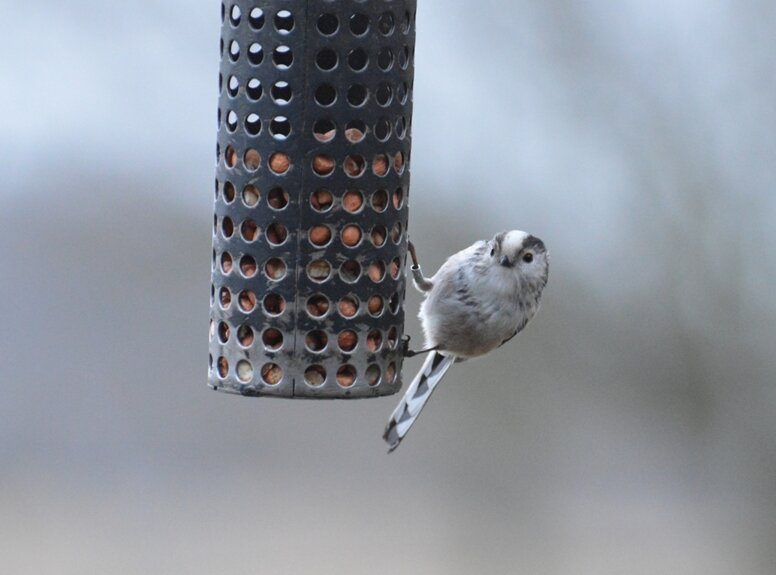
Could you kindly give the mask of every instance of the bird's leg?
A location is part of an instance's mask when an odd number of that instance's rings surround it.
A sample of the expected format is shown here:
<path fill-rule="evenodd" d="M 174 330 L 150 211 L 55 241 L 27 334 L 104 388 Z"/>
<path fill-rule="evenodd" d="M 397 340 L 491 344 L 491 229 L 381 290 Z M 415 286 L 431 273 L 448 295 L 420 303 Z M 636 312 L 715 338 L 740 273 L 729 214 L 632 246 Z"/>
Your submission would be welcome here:
<path fill-rule="evenodd" d="M 416 288 L 417 289 L 422 292 L 427 292 L 431 290 L 433 286 L 432 281 L 424 276 L 419 263 L 417 257 L 414 245 L 411 241 L 408 240 L 408 248 L 412 261 L 411 269 L 413 277 L 413 282 Z"/>
<path fill-rule="evenodd" d="M 402 353 L 403 357 L 414 357 L 414 356 L 438 350 L 439 345 L 426 349 L 415 351 L 409 349 L 410 336 L 406 335 L 403 340 Z"/>

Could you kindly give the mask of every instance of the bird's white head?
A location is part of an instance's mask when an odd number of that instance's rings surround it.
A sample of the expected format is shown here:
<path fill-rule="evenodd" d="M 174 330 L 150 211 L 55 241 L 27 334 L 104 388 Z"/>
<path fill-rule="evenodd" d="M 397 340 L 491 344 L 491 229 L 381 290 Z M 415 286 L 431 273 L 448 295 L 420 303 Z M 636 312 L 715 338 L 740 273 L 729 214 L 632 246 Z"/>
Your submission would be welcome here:
<path fill-rule="evenodd" d="M 520 276 L 523 281 L 533 284 L 541 289 L 547 283 L 549 262 L 548 252 L 542 240 L 526 232 L 519 230 L 512 230 L 496 234 L 490 242 L 490 255 L 496 264 L 513 271 Z"/>

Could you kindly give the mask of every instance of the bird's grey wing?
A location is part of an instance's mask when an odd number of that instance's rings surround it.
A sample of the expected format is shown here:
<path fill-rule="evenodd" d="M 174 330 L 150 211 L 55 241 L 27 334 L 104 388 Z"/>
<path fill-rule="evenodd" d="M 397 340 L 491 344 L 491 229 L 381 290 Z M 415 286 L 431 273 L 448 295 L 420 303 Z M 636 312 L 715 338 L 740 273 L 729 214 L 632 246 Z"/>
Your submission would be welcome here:
<path fill-rule="evenodd" d="M 398 405 L 392 414 L 386 427 L 383 438 L 389 445 L 389 453 L 396 449 L 414 423 L 436 387 L 449 368 L 455 361 L 455 356 L 444 356 L 435 351 L 428 356 L 419 372 L 415 377 Z"/>

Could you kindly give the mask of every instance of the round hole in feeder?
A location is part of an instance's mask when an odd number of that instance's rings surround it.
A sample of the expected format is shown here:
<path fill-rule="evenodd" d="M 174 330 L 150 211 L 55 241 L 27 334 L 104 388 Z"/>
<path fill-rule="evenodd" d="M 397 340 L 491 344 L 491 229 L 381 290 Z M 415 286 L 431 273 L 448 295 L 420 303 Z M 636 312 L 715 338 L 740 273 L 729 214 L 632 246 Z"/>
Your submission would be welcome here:
<path fill-rule="evenodd" d="M 353 84 L 348 88 L 347 95 L 347 100 L 350 105 L 354 107 L 360 107 L 364 105 L 368 97 L 368 90 L 363 84 Z"/>
<path fill-rule="evenodd" d="M 346 353 L 351 352 L 355 349 L 358 340 L 356 332 L 350 329 L 346 329 L 339 333 L 337 343 L 340 350 Z"/>
<path fill-rule="evenodd" d="M 397 92 L 399 103 L 403 105 L 406 103 L 408 97 L 409 91 L 408 85 L 405 81 L 398 84 Z"/>
<path fill-rule="evenodd" d="M 240 54 L 240 48 L 239 44 L 236 40 L 232 40 L 229 45 L 229 57 L 232 62 L 236 62 L 239 58 Z"/>
<path fill-rule="evenodd" d="M 243 162 L 245 167 L 248 171 L 254 171 L 258 170 L 261 164 L 261 156 L 257 150 L 250 147 L 245 153 L 243 158 Z"/>
<path fill-rule="evenodd" d="M 340 315 L 346 318 L 350 318 L 355 316 L 357 314 L 358 310 L 359 303 L 355 296 L 344 296 L 338 303 L 338 308 Z"/>
<path fill-rule="evenodd" d="M 235 27 L 239 26 L 241 18 L 241 12 L 240 8 L 236 3 L 231 7 L 230 14 L 230 23 Z"/>
<path fill-rule="evenodd" d="M 319 69 L 323 71 L 329 71 L 335 69 L 338 63 L 338 57 L 336 52 L 329 48 L 322 48 L 316 55 L 316 64 Z"/>
<path fill-rule="evenodd" d="M 368 31 L 369 27 L 369 18 L 366 14 L 357 13 L 350 16 L 349 26 L 352 33 L 357 36 L 362 36 Z"/>
<path fill-rule="evenodd" d="M 409 47 L 405 45 L 399 53 L 399 65 L 402 70 L 406 70 L 409 64 L 410 56 Z"/>
<path fill-rule="evenodd" d="M 228 168 L 232 168 L 236 165 L 237 161 L 237 153 L 231 145 L 228 145 L 225 150 L 224 155 L 225 163 Z"/>
<path fill-rule="evenodd" d="M 264 271 L 265 275 L 271 280 L 277 281 L 281 279 L 285 276 L 287 268 L 285 262 L 279 258 L 270 258 L 265 262 Z"/>
<path fill-rule="evenodd" d="M 336 100 L 337 93 L 335 88 L 329 84 L 321 84 L 315 89 L 314 96 L 316 102 L 319 106 L 326 107 L 331 106 Z"/>
<path fill-rule="evenodd" d="M 394 362 L 392 362 L 386 367 L 385 378 L 385 383 L 389 384 L 393 383 L 396 375 L 396 366 Z"/>
<path fill-rule="evenodd" d="M 350 213 L 356 213 L 360 211 L 364 202 L 363 194 L 359 191 L 355 190 L 350 190 L 345 193 L 342 200 L 342 205 L 345 210 Z"/>
<path fill-rule="evenodd" d="M 259 236 L 260 231 L 258 226 L 254 220 L 250 219 L 246 219 L 241 226 L 241 233 L 244 240 L 249 243 L 257 240 Z"/>
<path fill-rule="evenodd" d="M 263 62 L 264 56 L 263 48 L 260 44 L 253 42 L 255 43 L 250 44 L 248 51 L 248 59 L 251 64 L 255 66 L 259 65 Z"/>
<path fill-rule="evenodd" d="M 409 11 L 405 11 L 401 26 L 402 30 L 402 33 L 406 34 L 409 32 L 411 25 L 411 15 Z"/>
<path fill-rule="evenodd" d="M 278 69 L 286 69 L 290 68 L 293 62 L 293 53 L 290 47 L 282 45 L 275 48 L 273 52 L 273 62 Z"/>
<path fill-rule="evenodd" d="M 405 117 L 401 115 L 396 121 L 395 129 L 396 133 L 398 139 L 402 139 L 405 137 L 407 128 L 407 122 Z"/>
<path fill-rule="evenodd" d="M 354 366 L 347 364 L 340 367 L 337 372 L 336 378 L 339 385 L 343 387 L 351 387 L 355 383 L 356 377 L 356 370 Z"/>
<path fill-rule="evenodd" d="M 397 187 L 393 194 L 393 205 L 396 210 L 400 210 L 403 206 L 404 192 L 402 187 Z"/>
<path fill-rule="evenodd" d="M 227 377 L 228 372 L 229 368 L 228 360 L 224 357 L 220 356 L 217 361 L 217 368 L 218 374 L 222 379 Z"/>
<path fill-rule="evenodd" d="M 244 359 L 238 361 L 236 365 L 236 373 L 238 378 L 242 383 L 246 383 L 250 381 L 253 377 L 253 368 L 250 362 Z"/>
<path fill-rule="evenodd" d="M 293 94 L 291 87 L 286 81 L 278 81 L 271 87 L 271 96 L 274 102 L 279 105 L 286 105 L 291 101 Z"/>
<path fill-rule="evenodd" d="M 379 17 L 378 24 L 378 29 L 381 34 L 385 36 L 391 35 L 394 31 L 395 27 L 395 23 L 394 16 L 392 12 L 385 12 Z"/>
<path fill-rule="evenodd" d="M 366 168 L 366 162 L 362 155 L 352 154 L 345 157 L 343 164 L 343 169 L 348 176 L 353 178 L 360 177 L 364 172 Z"/>
<path fill-rule="evenodd" d="M 353 283 L 357 282 L 361 275 L 361 266 L 356 260 L 347 260 L 341 264 L 339 271 L 340 278 L 347 283 Z"/>
<path fill-rule="evenodd" d="M 219 293 L 219 303 L 220 307 L 224 310 L 228 309 L 231 303 L 232 296 L 229 288 L 224 286 L 220 288 Z"/>
<path fill-rule="evenodd" d="M 367 335 L 367 347 L 370 352 L 375 352 L 379 350 L 382 344 L 382 335 L 379 329 L 374 329 L 369 331 Z"/>
<path fill-rule="evenodd" d="M 276 351 L 282 348 L 283 344 L 283 336 L 282 332 L 275 328 L 267 328 L 262 334 L 262 343 L 265 348 L 271 351 Z"/>
<path fill-rule="evenodd" d="M 238 304 L 241 310 L 246 313 L 250 313 L 255 309 L 257 300 L 256 296 L 254 292 L 250 290 L 244 290 L 239 293 L 238 299 Z"/>
<path fill-rule="evenodd" d="M 278 294 L 270 293 L 263 298 L 263 308 L 268 315 L 275 316 L 281 315 L 285 309 L 286 303 L 284 298 Z"/>
<path fill-rule="evenodd" d="M 336 15 L 329 13 L 325 13 L 318 18 L 317 23 L 317 28 L 320 33 L 325 36 L 330 36 L 336 33 L 339 27 L 339 21 Z"/>
<path fill-rule="evenodd" d="M 233 234 L 234 230 L 234 226 L 232 221 L 230 217 L 225 216 L 222 221 L 222 233 L 225 238 L 230 238 Z"/>
<path fill-rule="evenodd" d="M 375 386 L 379 383 L 380 377 L 380 368 L 376 364 L 372 364 L 367 367 L 365 374 L 367 383 L 370 386 Z"/>
<path fill-rule="evenodd" d="M 281 188 L 272 188 L 267 196 L 267 202 L 270 208 L 274 210 L 281 210 L 288 205 L 288 192 Z"/>
<path fill-rule="evenodd" d="M 266 230 L 266 235 L 267 239 L 271 244 L 275 245 L 279 245 L 283 244 L 286 240 L 288 235 L 287 229 L 282 224 L 278 222 L 273 222 Z"/>
<path fill-rule="evenodd" d="M 320 224 L 315 226 L 308 231 L 308 238 L 311 244 L 317 247 L 324 247 L 330 243 L 332 236 L 331 230 L 328 226 Z"/>
<path fill-rule="evenodd" d="M 379 177 L 385 176 L 388 172 L 388 157 L 384 154 L 379 154 L 374 156 L 372 163 L 372 169 L 373 173 Z"/>
<path fill-rule="evenodd" d="M 364 139 L 366 131 L 366 124 L 360 120 L 350 120 L 346 126 L 345 132 L 345 136 L 348 141 L 352 143 L 358 143 Z"/>
<path fill-rule="evenodd" d="M 371 280 L 376 283 L 383 281 L 385 274 L 385 264 L 379 260 L 374 260 L 369 266 L 368 270 L 368 274 Z"/>
<path fill-rule="evenodd" d="M 209 372 L 212 372 L 213 366 L 213 358 L 212 354 L 209 354 L 208 359 L 208 368 Z"/>
<path fill-rule="evenodd" d="M 237 97 L 239 90 L 239 81 L 236 76 L 230 74 L 228 81 L 227 87 L 227 91 L 230 97 Z"/>
<path fill-rule="evenodd" d="M 309 263 L 307 267 L 307 274 L 310 280 L 317 283 L 322 283 L 329 279 L 331 272 L 331 266 L 326 260 L 318 259 Z"/>
<path fill-rule="evenodd" d="M 385 107 L 389 105 L 393 98 L 393 91 L 391 87 L 387 82 L 382 82 L 384 83 L 379 84 L 375 94 L 375 98 L 377 102 L 381 107 Z"/>
<path fill-rule="evenodd" d="M 373 316 L 373 317 L 377 317 L 381 315 L 384 308 L 384 302 L 383 298 L 379 295 L 372 295 L 368 300 L 367 305 L 369 314 Z"/>
<path fill-rule="evenodd" d="M 325 331 L 321 330 L 314 330 L 307 333 L 305 339 L 305 346 L 311 351 L 317 353 L 322 351 L 326 348 L 328 341 L 328 337 Z"/>
<path fill-rule="evenodd" d="M 379 118 L 375 124 L 374 128 L 374 132 L 375 136 L 378 140 L 382 142 L 386 141 L 390 138 L 391 130 L 391 124 L 388 119 L 384 118 Z"/>
<path fill-rule="evenodd" d="M 248 184 L 243 188 L 242 195 L 242 200 L 246 207 L 254 207 L 258 202 L 260 198 L 260 194 L 258 188 L 252 184 Z"/>
<path fill-rule="evenodd" d="M 333 196 L 328 190 L 322 189 L 318 189 L 311 195 L 310 202 L 313 209 L 319 212 L 325 212 L 329 210 L 333 204 Z"/>
<path fill-rule="evenodd" d="M 276 174 L 281 175 L 289 171 L 291 165 L 289 156 L 282 152 L 275 152 L 270 156 L 269 165 L 271 171 Z M 283 206 L 284 207 L 287 203 L 287 197 Z M 272 192 L 270 192 L 270 201 L 271 199 Z"/>
<path fill-rule="evenodd" d="M 220 11 L 221 15 L 221 19 L 222 23 L 224 22 L 226 13 L 226 8 L 224 2 L 222 2 L 221 5 Z"/>
<path fill-rule="evenodd" d="M 381 70 L 385 71 L 389 71 L 392 67 L 394 63 L 394 55 L 392 50 L 388 47 L 384 47 L 379 50 L 377 60 L 378 66 Z"/>
<path fill-rule="evenodd" d="M 209 322 L 209 339 L 211 340 L 214 338 L 215 334 L 215 325 L 213 319 L 211 318 Z"/>
<path fill-rule="evenodd" d="M 401 262 L 399 257 L 395 257 L 391 262 L 390 267 L 390 274 L 393 279 L 398 279 L 401 269 Z"/>
<path fill-rule="evenodd" d="M 278 32 L 282 34 L 288 34 L 293 30 L 294 26 L 294 20 L 293 16 L 290 11 L 286 10 L 280 10 L 275 16 L 274 21 L 275 27 Z"/>
<path fill-rule="evenodd" d="M 235 112 L 230 110 L 227 114 L 226 127 L 228 132 L 234 132 L 237 127 L 238 118 Z"/>
<path fill-rule="evenodd" d="M 260 8 L 256 7 L 251 10 L 249 14 L 249 22 L 250 26 L 256 30 L 260 30 L 264 26 L 265 20 L 264 11 Z"/>
<path fill-rule="evenodd" d="M 246 348 L 251 347 L 254 341 L 255 335 L 253 329 L 248 325 L 241 325 L 237 331 L 237 338 L 238 342 L 242 347 Z"/>
<path fill-rule="evenodd" d="M 224 274 L 228 275 L 232 271 L 233 263 L 231 255 L 229 252 L 223 252 L 221 258 L 221 269 Z"/>
<path fill-rule="evenodd" d="M 388 344 L 391 349 L 395 349 L 397 345 L 398 340 L 397 329 L 394 325 L 388 330 L 387 338 Z"/>
<path fill-rule="evenodd" d="M 283 371 L 281 367 L 274 363 L 265 363 L 261 369 L 261 377 L 264 382 L 269 385 L 276 385 L 283 379 Z"/>
<path fill-rule="evenodd" d="M 291 132 L 291 125 L 288 119 L 284 116 L 275 116 L 270 122 L 269 130 L 274 139 L 279 140 L 283 140 L 287 139 Z"/>
<path fill-rule="evenodd" d="M 400 242 L 402 235 L 402 226 L 400 222 L 396 222 L 392 227 L 391 232 L 391 238 L 393 242 L 397 244 Z"/>
<path fill-rule="evenodd" d="M 240 259 L 240 269 L 243 276 L 247 278 L 253 277 L 257 271 L 257 264 L 255 260 L 252 256 L 245 254 Z"/>
<path fill-rule="evenodd" d="M 313 159 L 312 166 L 315 173 L 320 176 L 328 176 L 334 171 L 335 167 L 334 159 L 330 156 L 322 154 L 317 154 Z"/>
<path fill-rule="evenodd" d="M 260 81 L 255 78 L 251 78 L 247 84 L 246 91 L 248 98 L 255 101 L 260 99 L 263 93 L 263 89 Z"/>
<path fill-rule="evenodd" d="M 357 246 L 360 242 L 362 237 L 362 233 L 361 228 L 357 225 L 353 224 L 349 224 L 344 227 L 341 232 L 341 240 L 344 245 L 348 247 L 353 247 Z"/>
<path fill-rule="evenodd" d="M 381 188 L 373 193 L 372 197 L 371 202 L 372 207 L 376 212 L 381 213 L 387 208 L 388 202 L 388 195 L 386 191 Z"/>
<path fill-rule="evenodd" d="M 314 318 L 321 318 L 325 316 L 329 310 L 330 304 L 328 298 L 322 294 L 315 294 L 307 299 L 306 308 L 309 315 Z"/>
<path fill-rule="evenodd" d="M 220 59 L 223 59 L 224 47 L 224 41 L 222 37 L 220 40 L 220 46 L 219 53 Z"/>
<path fill-rule="evenodd" d="M 385 226 L 381 225 L 377 225 L 372 228 L 370 235 L 371 240 L 374 246 L 378 248 L 382 247 L 386 242 L 387 232 Z"/>
<path fill-rule="evenodd" d="M 348 55 L 348 64 L 351 69 L 356 72 L 363 71 L 367 67 L 368 63 L 368 56 L 366 51 L 360 48 L 358 48 L 351 51 Z"/>
<path fill-rule="evenodd" d="M 256 113 L 250 113 L 245 120 L 245 131 L 251 136 L 255 136 L 259 134 L 262 126 L 260 118 Z"/>
<path fill-rule="evenodd" d="M 304 373 L 304 379 L 307 384 L 314 387 L 317 387 L 323 384 L 326 378 L 326 372 L 324 368 L 320 365 L 312 365 L 307 368 Z"/>
<path fill-rule="evenodd" d="M 394 293 L 389 299 L 389 309 L 391 313 L 395 315 L 398 313 L 400 305 L 400 297 L 398 292 L 394 292 Z"/>
<path fill-rule="evenodd" d="M 316 140 L 320 142 L 329 142 L 336 136 L 336 125 L 330 119 L 321 119 L 316 121 L 313 127 L 313 134 Z"/>
<path fill-rule="evenodd" d="M 393 161 L 394 169 L 400 176 L 403 172 L 405 167 L 404 154 L 400 151 L 394 155 L 394 163 Z"/>
<path fill-rule="evenodd" d="M 223 344 L 227 343 L 230 336 L 230 328 L 227 323 L 222 321 L 218 325 L 218 335 L 219 341 Z"/>

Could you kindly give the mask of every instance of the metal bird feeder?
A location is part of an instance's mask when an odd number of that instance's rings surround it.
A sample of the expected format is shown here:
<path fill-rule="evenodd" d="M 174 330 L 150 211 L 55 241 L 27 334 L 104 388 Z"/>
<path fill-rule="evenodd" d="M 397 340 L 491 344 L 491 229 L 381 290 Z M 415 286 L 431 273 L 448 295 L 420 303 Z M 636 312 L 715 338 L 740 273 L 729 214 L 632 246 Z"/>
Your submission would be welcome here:
<path fill-rule="evenodd" d="M 247 395 L 299 398 L 358 398 L 393 394 L 401 388 L 402 346 L 404 311 L 413 71 L 415 0 L 275 0 L 260 2 L 237 0 L 221 4 L 222 24 L 217 159 L 213 231 L 209 384 L 214 389 Z"/>

